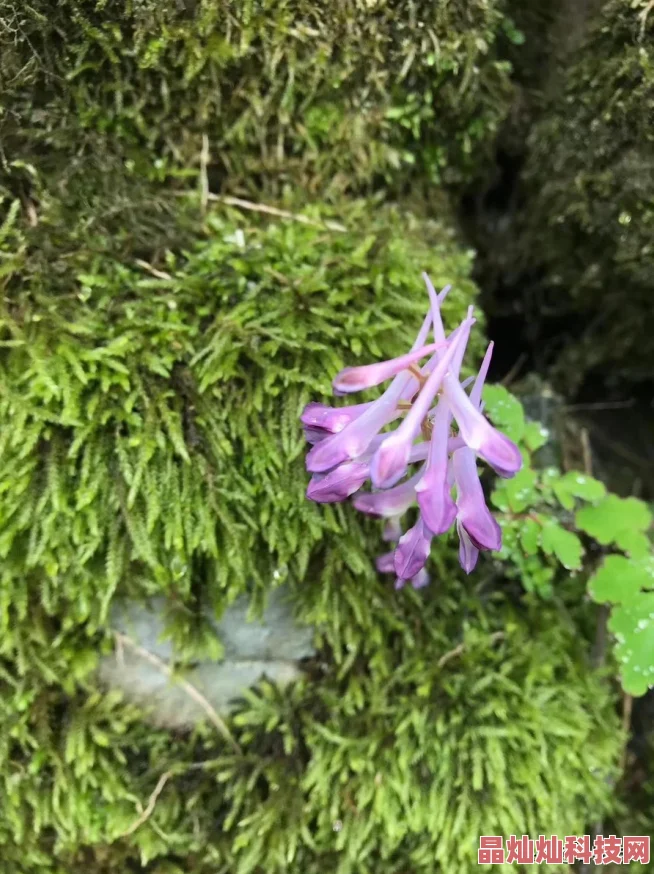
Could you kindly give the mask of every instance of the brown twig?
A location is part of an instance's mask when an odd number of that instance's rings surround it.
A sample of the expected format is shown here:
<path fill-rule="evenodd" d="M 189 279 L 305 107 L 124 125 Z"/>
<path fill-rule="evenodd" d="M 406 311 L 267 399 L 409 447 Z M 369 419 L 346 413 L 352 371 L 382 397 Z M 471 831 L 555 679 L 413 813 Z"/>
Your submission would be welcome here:
<path fill-rule="evenodd" d="M 248 210 L 267 214 L 296 221 L 303 224 L 340 232 L 347 232 L 347 228 L 341 224 L 330 220 L 315 220 L 306 216 L 264 204 L 259 204 L 240 198 L 228 195 L 219 195 L 209 192 L 206 199 L 210 202 L 218 202 Z M 174 196 L 184 197 L 192 195 L 192 191 L 173 192 Z"/>
<path fill-rule="evenodd" d="M 149 264 L 148 262 L 141 259 L 136 259 L 134 263 L 138 266 L 160 279 L 169 281 L 172 280 L 172 276 L 164 271 L 161 271 Z"/>
<path fill-rule="evenodd" d="M 116 641 L 129 648 L 147 661 L 171 679 L 175 679 L 189 696 L 202 708 L 213 725 L 228 742 L 236 752 L 241 753 L 241 748 L 234 739 L 226 724 L 218 714 L 207 699 L 197 688 L 184 678 L 175 677 L 173 669 L 157 655 L 142 647 L 125 634 L 116 631 L 114 634 Z"/>
<path fill-rule="evenodd" d="M 200 187 L 201 209 L 203 213 L 206 213 L 209 199 L 208 166 L 210 160 L 209 145 L 209 140 L 206 133 L 202 135 L 202 147 L 200 157 Z"/>
<path fill-rule="evenodd" d="M 154 811 L 157 801 L 169 779 L 176 774 L 184 771 L 202 769 L 210 762 L 199 762 L 190 764 L 176 768 L 172 768 L 162 774 L 149 798 L 144 809 L 139 801 L 138 807 L 141 808 L 139 817 L 123 832 L 120 835 L 121 839 L 132 834 L 146 822 L 150 818 Z"/>

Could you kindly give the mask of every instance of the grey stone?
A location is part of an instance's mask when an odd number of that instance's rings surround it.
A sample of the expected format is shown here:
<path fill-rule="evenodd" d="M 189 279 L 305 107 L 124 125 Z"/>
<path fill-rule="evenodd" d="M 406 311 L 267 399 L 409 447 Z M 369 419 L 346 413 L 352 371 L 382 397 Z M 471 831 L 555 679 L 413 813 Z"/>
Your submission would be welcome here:
<path fill-rule="evenodd" d="M 315 654 L 312 628 L 300 626 L 295 622 L 284 588 L 272 591 L 260 621 L 248 621 L 249 602 L 246 597 L 239 599 L 226 610 L 220 621 L 211 620 L 224 647 L 224 657 L 219 661 L 203 661 L 184 671 L 180 676 L 194 687 L 220 716 L 228 714 L 244 691 L 263 677 L 283 686 L 303 676 L 299 661 Z M 206 717 L 205 711 L 183 685 L 171 678 L 158 666 L 130 645 L 118 645 L 115 652 L 100 662 L 99 678 L 107 686 L 121 690 L 127 699 L 146 709 L 153 723 L 172 728 L 189 728 Z M 175 656 L 171 642 L 163 640 L 165 600 L 159 597 L 147 603 L 121 602 L 114 606 L 110 619 L 111 627 L 170 668 L 174 667 Z"/>

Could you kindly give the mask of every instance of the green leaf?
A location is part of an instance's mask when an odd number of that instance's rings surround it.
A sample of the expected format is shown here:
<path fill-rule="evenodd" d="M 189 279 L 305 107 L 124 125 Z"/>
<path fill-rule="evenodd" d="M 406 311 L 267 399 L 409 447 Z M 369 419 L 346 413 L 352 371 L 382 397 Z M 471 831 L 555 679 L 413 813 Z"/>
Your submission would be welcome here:
<path fill-rule="evenodd" d="M 530 452 L 534 452 L 546 444 L 549 437 L 549 431 L 538 422 L 531 421 L 526 423 L 522 439 Z"/>
<path fill-rule="evenodd" d="M 544 552 L 548 555 L 554 555 L 564 567 L 570 570 L 576 570 L 581 568 L 581 561 L 583 549 L 580 539 L 575 534 L 564 529 L 557 522 L 549 521 L 542 527 L 541 540 L 541 545 Z"/>
<path fill-rule="evenodd" d="M 525 429 L 525 420 L 523 407 L 520 403 L 507 389 L 500 385 L 486 385 L 483 391 L 483 398 L 488 415 L 496 426 L 511 439 L 517 442 L 522 439 Z"/>
<path fill-rule="evenodd" d="M 504 487 L 506 494 L 509 507 L 512 512 L 517 513 L 521 512 L 526 508 L 533 505 L 536 499 L 537 494 L 535 486 L 536 482 L 536 475 L 535 471 L 529 468 L 524 468 L 514 477 L 505 481 Z"/>
<path fill-rule="evenodd" d="M 615 540 L 615 544 L 622 550 L 633 558 L 641 558 L 646 556 L 651 552 L 652 545 L 647 535 L 643 532 L 631 529 L 626 529 L 617 533 Z"/>
<path fill-rule="evenodd" d="M 616 636 L 616 656 L 621 665 L 620 671 L 623 688 L 629 694 L 636 696 L 644 695 L 648 689 L 654 687 L 654 593 L 645 593 L 630 603 L 621 605 L 613 610 L 608 623 L 609 630 Z"/>
<path fill-rule="evenodd" d="M 584 507 L 577 512 L 575 518 L 577 527 L 591 536 L 603 545 L 615 543 L 622 533 L 628 531 L 645 532 L 651 524 L 652 516 L 647 504 L 635 498 L 620 498 L 614 495 L 609 495 L 596 506 Z"/>
<path fill-rule="evenodd" d="M 554 493 L 561 504 L 565 509 L 572 510 L 575 504 L 574 497 L 593 502 L 601 500 L 606 494 L 605 486 L 599 481 L 588 475 L 574 471 L 570 471 L 551 483 Z"/>
<path fill-rule="evenodd" d="M 541 526 L 533 519 L 527 518 L 521 526 L 520 535 L 520 542 L 524 552 L 528 555 L 533 555 L 537 553 L 539 547 L 541 530 Z"/>
<path fill-rule="evenodd" d="M 648 588 L 654 588 L 654 575 L 645 565 L 637 563 L 623 556 L 617 555 L 611 555 L 606 558 L 600 568 L 590 579 L 588 585 L 589 595 L 598 603 L 625 603 L 633 600 L 640 595 L 642 590 Z"/>

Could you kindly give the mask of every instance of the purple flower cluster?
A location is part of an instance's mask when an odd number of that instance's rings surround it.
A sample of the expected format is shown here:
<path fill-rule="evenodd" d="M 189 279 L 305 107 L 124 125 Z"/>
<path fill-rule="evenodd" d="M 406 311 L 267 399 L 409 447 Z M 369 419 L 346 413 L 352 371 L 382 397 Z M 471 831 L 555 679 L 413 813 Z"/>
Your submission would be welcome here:
<path fill-rule="evenodd" d="M 474 319 L 471 306 L 464 321 L 446 338 L 440 308 L 450 286 L 437 295 L 428 276 L 424 274 L 431 306 L 410 353 L 376 364 L 345 368 L 334 379 L 333 388 L 339 396 L 393 381 L 377 400 L 339 409 L 318 403 L 308 403 L 301 416 L 306 438 L 312 445 L 305 462 L 312 476 L 306 497 L 320 503 L 342 502 L 354 494 L 354 506 L 363 513 L 387 519 L 383 538 L 398 545 L 375 562 L 379 571 L 396 574 L 396 589 L 410 581 L 416 589 L 430 582 L 425 567 L 433 537 L 445 533 L 455 524 L 460 542 L 459 559 L 467 574 L 475 568 L 480 550 L 501 550 L 501 529 L 487 507 L 477 469 L 477 457 L 485 460 L 501 477 L 512 477 L 521 469 L 522 461 L 518 447 L 489 423 L 482 413 L 481 393 L 493 350 L 491 342 L 469 395 L 465 391 L 470 380 L 461 384 L 459 374 Z M 404 533 L 399 520 L 417 502 L 419 512 L 415 524 Z M 382 431 L 395 420 L 401 420 L 395 431 Z M 372 485 L 372 492 L 359 491 L 369 479 Z M 431 327 L 434 342 L 426 343 Z"/>

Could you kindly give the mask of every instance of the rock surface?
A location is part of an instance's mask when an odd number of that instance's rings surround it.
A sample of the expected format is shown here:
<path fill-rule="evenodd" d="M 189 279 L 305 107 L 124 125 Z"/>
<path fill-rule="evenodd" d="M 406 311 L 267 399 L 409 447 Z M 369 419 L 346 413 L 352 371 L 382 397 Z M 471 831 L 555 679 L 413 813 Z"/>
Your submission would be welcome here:
<path fill-rule="evenodd" d="M 201 662 L 179 675 L 198 691 L 218 714 L 228 714 L 241 694 L 264 676 L 282 686 L 302 676 L 299 661 L 314 654 L 312 628 L 297 626 L 283 588 L 270 593 L 267 607 L 259 621 L 248 621 L 248 598 L 240 598 L 226 610 L 220 621 L 211 620 L 224 647 L 223 660 Z M 163 640 L 165 600 L 159 597 L 148 604 L 123 602 L 114 609 L 110 624 L 118 633 L 126 636 L 137 647 L 119 645 L 114 654 L 103 659 L 99 668 L 100 679 L 107 685 L 122 690 L 127 698 L 147 710 L 155 724 L 173 728 L 189 728 L 206 717 L 205 711 L 182 684 L 171 678 L 165 671 L 174 667 L 175 655 L 172 643 Z"/>

